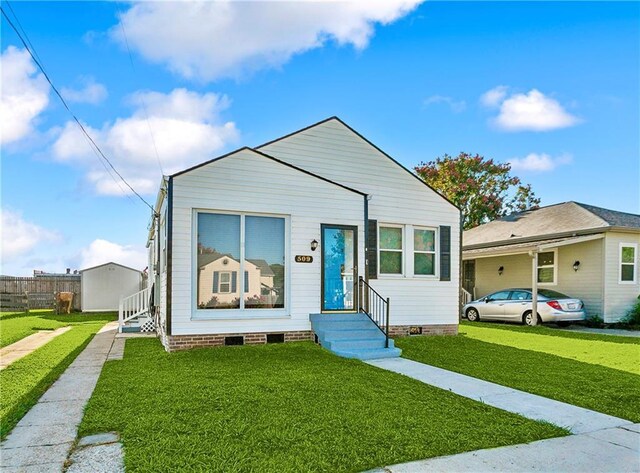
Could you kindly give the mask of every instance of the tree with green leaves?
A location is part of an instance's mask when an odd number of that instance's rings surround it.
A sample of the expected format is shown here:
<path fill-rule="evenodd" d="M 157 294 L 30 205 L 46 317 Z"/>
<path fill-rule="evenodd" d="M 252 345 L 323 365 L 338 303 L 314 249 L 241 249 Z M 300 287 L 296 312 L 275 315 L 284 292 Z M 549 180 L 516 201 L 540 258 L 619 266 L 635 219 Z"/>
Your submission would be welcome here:
<path fill-rule="evenodd" d="M 510 174 L 511 166 L 507 163 L 497 163 L 492 159 L 486 159 L 478 154 L 472 155 L 462 152 L 456 158 L 446 155 L 433 161 L 422 163 L 414 169 L 418 176 L 438 192 L 459 207 L 463 214 L 463 229 L 469 229 L 511 213 L 537 208 L 540 202 L 535 196 L 530 184 L 523 184 L 519 178 Z"/>

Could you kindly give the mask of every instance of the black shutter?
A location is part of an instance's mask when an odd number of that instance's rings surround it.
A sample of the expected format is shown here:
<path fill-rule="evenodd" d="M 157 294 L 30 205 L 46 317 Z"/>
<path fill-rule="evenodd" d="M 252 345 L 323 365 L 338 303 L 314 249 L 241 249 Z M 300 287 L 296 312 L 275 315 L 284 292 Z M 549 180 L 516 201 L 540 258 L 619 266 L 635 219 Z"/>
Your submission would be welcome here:
<path fill-rule="evenodd" d="M 451 226 L 440 226 L 440 281 L 451 281 Z"/>
<path fill-rule="evenodd" d="M 377 274 L 378 270 L 377 265 L 377 250 L 378 245 L 377 238 L 378 234 L 377 229 L 377 220 L 368 220 L 368 230 L 367 253 L 366 257 L 367 261 L 367 274 L 369 279 L 377 279 Z"/>

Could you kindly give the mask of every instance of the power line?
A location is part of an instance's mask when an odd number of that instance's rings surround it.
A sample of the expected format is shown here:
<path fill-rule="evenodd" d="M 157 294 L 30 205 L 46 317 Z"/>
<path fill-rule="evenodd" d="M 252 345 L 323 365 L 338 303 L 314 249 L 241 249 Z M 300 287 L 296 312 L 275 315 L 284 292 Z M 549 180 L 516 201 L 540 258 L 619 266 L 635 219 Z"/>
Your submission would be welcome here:
<path fill-rule="evenodd" d="M 43 66 L 38 59 L 27 43 L 25 39 L 19 30 L 10 19 L 4 8 L 0 4 L 0 10 L 7 21 L 19 38 L 25 48 L 29 53 L 31 57 L 42 73 L 64 106 L 90 143 L 102 158 L 129 189 L 146 205 L 155 213 L 153 206 L 146 201 L 126 180 L 113 165 L 90 135 L 77 117 L 72 111 L 66 101 L 50 79 Z"/>
<path fill-rule="evenodd" d="M 145 117 L 152 142 L 157 159 L 160 170 L 162 175 L 164 175 L 164 171 L 159 154 L 155 139 L 150 122 L 146 104 L 141 94 L 139 98 Z M 131 68 L 135 77 L 136 72 L 134 63 L 131 51 L 129 46 L 128 39 L 122 18 L 120 18 L 120 26 L 122 31 L 125 44 L 128 54 L 130 62 Z M 119 7 L 115 6 L 117 7 L 119 11 Z"/>
<path fill-rule="evenodd" d="M 119 180 L 114 175 L 101 158 L 98 152 L 94 147 L 85 134 L 83 137 L 98 160 L 109 176 L 131 203 L 135 203 L 131 196 L 122 186 Z M 8 0 L 6 1 L 26 41 L 30 46 L 33 53 L 38 60 L 38 61 L 42 62 L 38 53 L 35 47 L 30 40 L 26 31 L 23 27 L 15 11 Z M 6 15 L 6 12 L 2 12 Z"/>

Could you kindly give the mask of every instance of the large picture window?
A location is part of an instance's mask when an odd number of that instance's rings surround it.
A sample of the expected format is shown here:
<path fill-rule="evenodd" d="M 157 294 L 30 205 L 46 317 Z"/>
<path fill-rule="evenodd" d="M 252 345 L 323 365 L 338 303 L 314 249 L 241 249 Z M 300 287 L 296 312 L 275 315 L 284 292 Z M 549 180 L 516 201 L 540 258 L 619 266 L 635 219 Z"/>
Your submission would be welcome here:
<path fill-rule="evenodd" d="M 635 283 L 636 279 L 636 257 L 637 245 L 633 244 L 620 244 L 620 283 Z"/>
<path fill-rule="evenodd" d="M 403 228 L 400 226 L 379 226 L 379 274 L 392 274 L 403 275 Z"/>
<path fill-rule="evenodd" d="M 555 256 L 555 252 L 551 251 L 552 252 L 542 252 L 538 254 L 538 266 L 537 270 L 538 276 L 538 283 L 543 284 L 555 284 L 555 280 L 556 268 L 555 264 L 556 260 Z"/>
<path fill-rule="evenodd" d="M 284 308 L 285 292 L 285 219 L 280 217 L 223 214 L 199 212 L 197 216 L 197 308 L 202 309 L 265 309 Z"/>
<path fill-rule="evenodd" d="M 436 248 L 435 243 L 436 234 L 435 230 L 429 229 L 424 229 L 414 228 L 414 275 L 435 275 Z"/>

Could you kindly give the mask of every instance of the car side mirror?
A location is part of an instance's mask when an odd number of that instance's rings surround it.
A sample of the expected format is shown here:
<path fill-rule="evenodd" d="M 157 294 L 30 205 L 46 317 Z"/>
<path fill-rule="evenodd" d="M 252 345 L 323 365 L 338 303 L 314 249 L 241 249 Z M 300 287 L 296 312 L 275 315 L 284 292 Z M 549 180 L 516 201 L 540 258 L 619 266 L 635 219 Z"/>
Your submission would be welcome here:
<path fill-rule="evenodd" d="M 492 301 L 492 299 L 490 297 L 486 297 L 484 300 L 484 302 L 488 303 Z"/>

